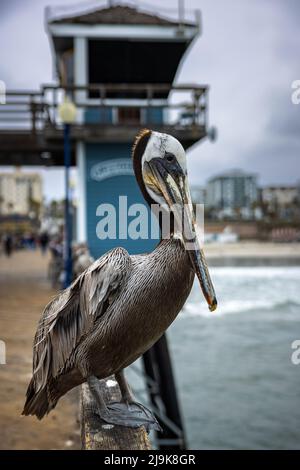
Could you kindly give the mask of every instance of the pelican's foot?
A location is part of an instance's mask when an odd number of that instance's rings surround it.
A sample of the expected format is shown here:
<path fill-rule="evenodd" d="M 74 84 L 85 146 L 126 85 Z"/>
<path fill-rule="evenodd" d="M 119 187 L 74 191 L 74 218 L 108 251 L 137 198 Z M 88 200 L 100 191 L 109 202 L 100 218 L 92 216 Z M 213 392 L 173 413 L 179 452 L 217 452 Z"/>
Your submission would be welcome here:
<path fill-rule="evenodd" d="M 106 405 L 107 409 L 105 410 L 101 409 L 99 412 L 101 418 L 109 424 L 113 424 L 128 427 L 136 428 L 144 426 L 149 434 L 149 430 L 162 431 L 161 427 L 153 414 L 148 408 L 141 404 L 136 402 L 132 402 L 128 403 L 124 402 L 113 402 Z"/>

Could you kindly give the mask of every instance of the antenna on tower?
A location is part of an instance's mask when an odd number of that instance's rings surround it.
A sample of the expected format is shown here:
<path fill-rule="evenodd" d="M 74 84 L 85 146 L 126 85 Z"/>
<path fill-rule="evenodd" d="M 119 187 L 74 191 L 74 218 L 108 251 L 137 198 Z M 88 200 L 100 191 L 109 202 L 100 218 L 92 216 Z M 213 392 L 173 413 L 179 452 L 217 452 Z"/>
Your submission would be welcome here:
<path fill-rule="evenodd" d="M 185 7 L 184 0 L 178 0 L 178 12 L 179 24 L 179 28 L 182 32 L 184 29 L 184 23 L 185 11 Z"/>

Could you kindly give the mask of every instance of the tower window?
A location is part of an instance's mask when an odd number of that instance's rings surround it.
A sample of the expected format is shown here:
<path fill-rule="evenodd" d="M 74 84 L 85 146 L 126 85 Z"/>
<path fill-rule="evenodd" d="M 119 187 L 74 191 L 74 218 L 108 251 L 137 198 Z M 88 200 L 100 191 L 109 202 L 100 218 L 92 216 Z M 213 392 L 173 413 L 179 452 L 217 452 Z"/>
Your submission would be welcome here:
<path fill-rule="evenodd" d="M 124 107 L 118 109 L 118 121 L 119 123 L 128 124 L 140 124 L 141 120 L 141 112 L 140 108 Z"/>

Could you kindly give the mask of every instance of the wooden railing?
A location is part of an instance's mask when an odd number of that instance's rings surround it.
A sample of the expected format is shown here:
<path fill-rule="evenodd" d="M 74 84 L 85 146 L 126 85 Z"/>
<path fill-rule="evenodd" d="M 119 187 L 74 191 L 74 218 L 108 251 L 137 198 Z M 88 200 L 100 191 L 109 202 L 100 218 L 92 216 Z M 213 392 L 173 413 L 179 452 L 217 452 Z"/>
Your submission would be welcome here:
<path fill-rule="evenodd" d="M 87 384 L 83 384 L 81 388 L 80 407 L 80 414 L 81 434 L 82 448 L 85 450 L 147 450 L 151 449 L 151 444 L 147 433 L 144 427 L 140 427 L 135 429 L 121 426 L 108 424 L 100 418 L 97 412 L 97 406 Z M 113 376 L 105 380 L 99 380 L 99 389 L 98 391 L 107 403 L 114 401 L 120 401 L 120 392 Z"/>

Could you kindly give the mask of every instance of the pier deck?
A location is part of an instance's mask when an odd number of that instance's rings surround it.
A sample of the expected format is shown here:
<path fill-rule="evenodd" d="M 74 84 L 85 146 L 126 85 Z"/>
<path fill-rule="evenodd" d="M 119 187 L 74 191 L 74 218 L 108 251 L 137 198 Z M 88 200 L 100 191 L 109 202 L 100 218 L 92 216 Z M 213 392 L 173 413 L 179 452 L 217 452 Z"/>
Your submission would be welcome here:
<path fill-rule="evenodd" d="M 1 432 L 0 449 L 41 449 L 59 449 L 63 450 L 80 449 L 80 438 L 78 418 L 78 390 L 72 391 L 60 400 L 56 408 L 40 422 L 34 417 L 27 417 L 21 416 L 24 403 L 26 390 L 31 377 L 32 365 L 32 345 L 37 323 L 43 309 L 55 293 L 50 287 L 46 277 L 48 257 L 43 257 L 39 252 L 25 251 L 16 253 L 9 259 L 0 254 L 0 339 L 6 342 L 6 365 L 0 365 L 0 426 Z"/>

